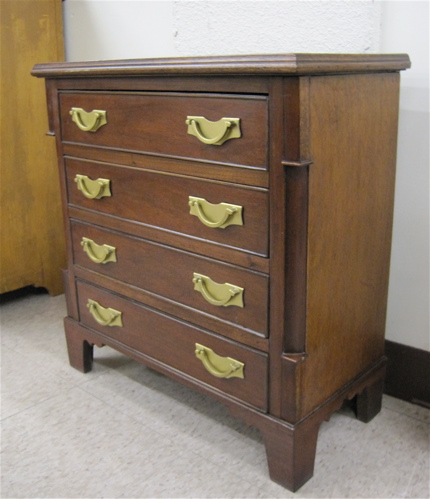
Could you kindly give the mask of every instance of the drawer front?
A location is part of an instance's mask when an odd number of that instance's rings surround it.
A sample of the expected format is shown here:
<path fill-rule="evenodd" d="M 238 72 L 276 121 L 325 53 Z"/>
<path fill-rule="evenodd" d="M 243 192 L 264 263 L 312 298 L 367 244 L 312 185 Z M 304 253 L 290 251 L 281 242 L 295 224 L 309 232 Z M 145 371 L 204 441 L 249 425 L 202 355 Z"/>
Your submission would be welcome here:
<path fill-rule="evenodd" d="M 175 319 L 83 282 L 77 282 L 80 323 L 152 358 L 199 380 L 204 383 L 255 406 L 263 411 L 267 410 L 267 355 L 242 346 Z"/>
<path fill-rule="evenodd" d="M 268 276 L 248 271 L 235 266 L 212 260 L 140 239 L 130 237 L 94 226 L 72 222 L 72 232 L 74 263 L 82 267 L 138 287 L 192 308 L 261 335 L 267 336 L 268 326 Z M 223 286 L 215 286 L 205 278 L 196 283 L 196 275 L 207 277 L 212 281 Z M 242 288 L 240 300 L 230 292 Z"/>
<path fill-rule="evenodd" d="M 263 189 L 238 186 L 186 177 L 162 174 L 74 159 L 66 159 L 68 194 L 70 204 L 167 230 L 237 248 L 264 256 L 268 256 L 268 192 Z M 190 196 L 217 206 L 218 211 L 213 213 L 209 211 L 203 201 L 191 210 Z M 93 198 L 86 197 L 76 177 L 81 175 L 85 176 L 84 185 L 86 190 L 91 190 Z M 96 187 L 93 191 L 91 183 L 100 179 L 109 183 L 108 187 Z M 228 212 L 230 206 L 240 207 L 241 214 Z M 233 224 L 226 227 L 216 226 L 225 219 Z M 205 224 L 205 220 L 213 221 L 216 227 L 212 227 Z M 239 217 L 244 225 L 237 225 Z M 101 196 L 96 196 L 100 189 Z"/>
<path fill-rule="evenodd" d="M 61 123 L 62 139 L 65 141 L 158 154 L 257 167 L 267 169 L 267 126 L 268 122 L 267 101 L 266 97 L 244 96 L 227 97 L 205 94 L 190 96 L 186 94 L 133 94 L 80 92 L 60 94 Z M 105 111 L 105 115 L 97 117 L 93 111 Z M 215 125 L 209 124 L 200 118 L 219 123 Z M 238 119 L 238 122 L 222 120 L 224 118 Z M 200 120 L 190 120 L 186 123 L 188 117 L 196 117 Z M 197 130 L 197 135 L 191 135 L 192 130 Z M 92 126 L 95 131 L 85 130 Z M 219 138 L 218 143 L 210 143 Z"/>

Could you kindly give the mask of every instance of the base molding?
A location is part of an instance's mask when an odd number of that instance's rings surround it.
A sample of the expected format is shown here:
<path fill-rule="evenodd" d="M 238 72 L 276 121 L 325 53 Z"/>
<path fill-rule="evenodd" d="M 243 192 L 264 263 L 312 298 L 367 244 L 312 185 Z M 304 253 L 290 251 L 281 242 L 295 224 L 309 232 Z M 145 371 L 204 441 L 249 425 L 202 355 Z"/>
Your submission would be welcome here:
<path fill-rule="evenodd" d="M 215 398 L 227 405 L 232 415 L 241 419 L 247 424 L 258 428 L 262 434 L 265 445 L 270 478 L 291 491 L 297 491 L 313 474 L 319 428 L 322 422 L 329 420 L 331 415 L 341 407 L 344 400 L 354 400 L 357 418 L 361 421 L 368 422 L 378 413 L 381 407 L 383 382 L 385 374 L 386 358 L 382 357 L 373 365 L 335 393 L 320 406 L 293 424 L 273 416 L 258 408 L 243 402 L 237 398 L 200 381 L 196 378 L 156 359 L 147 354 L 101 332 L 90 328 L 67 316 L 64 321 L 70 365 L 81 372 L 90 372 L 93 362 L 93 345 L 99 346 L 108 345 L 136 360 L 166 375 Z"/>
<path fill-rule="evenodd" d="M 430 407 L 430 352 L 388 340 L 385 340 L 385 354 L 388 359 L 384 392 L 389 395 L 406 401 L 421 405 L 426 407 Z"/>

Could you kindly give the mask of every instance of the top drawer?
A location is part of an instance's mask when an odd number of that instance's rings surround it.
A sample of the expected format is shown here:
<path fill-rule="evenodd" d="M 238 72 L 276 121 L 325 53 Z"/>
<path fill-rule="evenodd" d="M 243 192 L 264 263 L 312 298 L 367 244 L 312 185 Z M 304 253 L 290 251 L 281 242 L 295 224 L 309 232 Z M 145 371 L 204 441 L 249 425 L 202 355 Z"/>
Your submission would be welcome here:
<path fill-rule="evenodd" d="M 232 96 L 204 94 L 159 93 L 126 93 L 77 92 L 60 94 L 61 128 L 62 140 L 71 142 L 171 156 L 188 158 L 267 169 L 267 121 L 267 98 L 262 96 Z M 105 120 L 99 117 L 91 111 L 105 111 Z M 91 132 L 92 125 L 99 128 Z M 219 122 L 216 126 L 209 122 Z"/>

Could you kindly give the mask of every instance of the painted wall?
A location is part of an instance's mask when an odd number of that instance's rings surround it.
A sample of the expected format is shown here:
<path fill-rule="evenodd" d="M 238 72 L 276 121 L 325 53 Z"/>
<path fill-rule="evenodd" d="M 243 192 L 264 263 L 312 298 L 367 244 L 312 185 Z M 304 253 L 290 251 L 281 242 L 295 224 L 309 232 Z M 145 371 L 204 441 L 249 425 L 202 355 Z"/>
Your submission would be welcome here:
<path fill-rule="evenodd" d="M 173 34 L 173 2 L 166 1 L 90 0 L 64 0 L 63 5 L 63 14 L 66 60 L 71 61 L 136 58 L 160 57 L 173 55 L 175 51 Z"/>
<path fill-rule="evenodd" d="M 174 3 L 175 49 L 179 55 L 202 55 L 262 53 L 311 52 L 341 52 L 347 50 L 351 52 L 375 52 L 379 44 L 380 5 L 368 0 L 355 2 L 335 1 L 220 1 L 207 0 L 203 1 L 179 1 Z"/>
<path fill-rule="evenodd" d="M 381 34 L 381 52 L 407 52 L 412 60 L 412 68 L 402 73 L 400 105 L 398 153 L 394 223 L 391 268 L 387 322 L 387 336 L 390 340 L 430 351 L 429 339 L 429 142 L 429 3 L 425 1 L 412 1 L 391 1 L 383 3 Z"/>
<path fill-rule="evenodd" d="M 375 52 L 379 49 L 381 5 L 373 0 L 347 1 L 291 1 L 189 0 L 169 1 L 145 0 L 64 0 L 64 12 L 66 55 L 68 61 L 125 58 L 253 53 L 318 52 Z"/>
<path fill-rule="evenodd" d="M 284 0 L 270 1 L 228 0 L 160 1 L 138 0 L 64 0 L 64 15 L 66 56 L 68 61 L 128 58 L 258 53 L 307 52 L 347 52 L 370 53 L 408 52 L 414 68 L 402 73 L 401 103 L 399 130 L 398 163 L 391 275 L 387 324 L 387 339 L 429 351 L 429 104 L 428 100 L 429 88 L 429 5 L 427 1 L 375 1 L 371 0 L 333 1 Z"/>

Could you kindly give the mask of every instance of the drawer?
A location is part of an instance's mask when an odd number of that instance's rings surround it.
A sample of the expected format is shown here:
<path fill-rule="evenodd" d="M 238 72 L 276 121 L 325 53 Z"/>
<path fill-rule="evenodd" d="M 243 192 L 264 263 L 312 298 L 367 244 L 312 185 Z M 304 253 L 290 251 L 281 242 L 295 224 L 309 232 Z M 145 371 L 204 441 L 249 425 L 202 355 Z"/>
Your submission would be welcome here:
<path fill-rule="evenodd" d="M 188 253 L 170 247 L 131 237 L 90 225 L 72 222 L 72 234 L 74 263 L 82 267 L 127 283 L 181 304 L 203 313 L 215 316 L 219 319 L 264 336 L 268 334 L 268 277 L 245 269 Z"/>
<path fill-rule="evenodd" d="M 129 347 L 225 393 L 235 397 L 264 411 L 267 409 L 267 355 L 240 345 L 175 319 L 86 283 L 78 280 L 77 287 L 81 323 L 118 342 Z"/>
<path fill-rule="evenodd" d="M 78 92 L 60 94 L 61 134 L 63 141 L 177 157 L 191 158 L 213 162 L 250 166 L 267 169 L 268 116 L 267 107 L 267 98 L 262 96 L 232 96 L 204 94 L 155 94 Z M 92 111 L 105 111 L 105 117 L 98 116 Z M 92 126 L 99 129 L 85 131 Z M 206 143 L 201 141 L 212 142 L 219 138 L 217 143 Z M 193 117 L 198 119 L 191 119 L 186 123 L 188 117 Z M 213 125 L 207 122 L 220 122 Z"/>
<path fill-rule="evenodd" d="M 264 189 L 204 180 L 189 177 L 152 172 L 69 158 L 66 162 L 68 191 L 68 200 L 71 205 L 96 211 L 192 237 L 207 240 L 264 256 L 268 255 L 268 192 Z M 109 184 L 105 190 L 96 182 L 101 178 Z M 190 207 L 190 195 L 193 200 L 199 199 L 198 206 Z M 76 182 L 79 175 L 84 175 L 83 186 Z M 216 226 L 225 219 L 230 225 L 222 227 Z M 228 212 L 230 206 L 236 206 L 237 213 Z M 216 205 L 217 212 L 211 212 L 210 205 Z M 215 227 L 206 225 L 205 221 L 214 222 Z M 99 192 L 103 195 L 89 198 L 85 195 L 93 196 Z M 240 217 L 244 225 L 237 225 Z M 96 185 L 93 190 L 94 181 Z"/>

